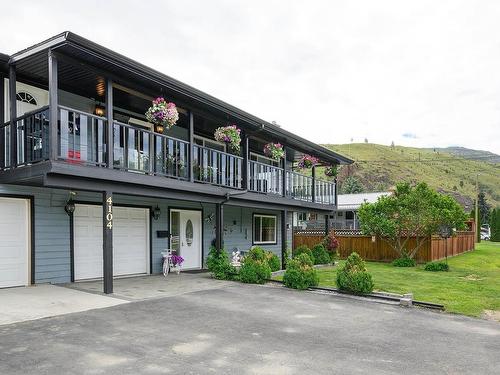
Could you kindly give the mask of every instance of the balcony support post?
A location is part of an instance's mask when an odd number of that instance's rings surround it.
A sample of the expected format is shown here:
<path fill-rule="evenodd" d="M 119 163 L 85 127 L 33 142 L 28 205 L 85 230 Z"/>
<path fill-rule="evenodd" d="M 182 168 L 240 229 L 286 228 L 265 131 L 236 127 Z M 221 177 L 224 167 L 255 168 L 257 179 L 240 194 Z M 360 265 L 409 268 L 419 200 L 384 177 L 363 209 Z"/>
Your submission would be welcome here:
<path fill-rule="evenodd" d="M 58 63 L 56 55 L 52 50 L 49 50 L 48 55 L 48 77 L 50 117 L 49 124 L 49 160 L 56 160 L 58 156 L 58 85 Z"/>
<path fill-rule="evenodd" d="M 287 150 L 284 146 L 283 148 L 284 152 L 283 163 L 283 169 L 282 186 L 282 196 L 285 197 L 287 196 L 287 190 L 286 192 L 287 182 L 288 175 L 287 177 L 288 171 L 287 154 Z"/>
<path fill-rule="evenodd" d="M 17 117 L 16 84 L 16 69 L 15 65 L 9 65 L 9 103 L 10 107 L 9 109 L 10 131 L 10 166 L 14 168 L 17 164 L 17 125 L 15 121 Z"/>
<path fill-rule="evenodd" d="M 224 229 L 223 208 L 223 204 L 221 203 L 217 203 L 216 206 L 216 227 L 215 229 L 216 233 L 216 237 L 215 246 L 217 250 L 221 250 L 223 248 L 224 244 Z"/>
<path fill-rule="evenodd" d="M 285 269 L 286 264 L 287 252 L 287 239 L 288 227 L 287 222 L 288 212 L 285 208 L 285 210 L 281 211 L 281 251 L 282 269 Z"/>
<path fill-rule="evenodd" d="M 312 202 L 316 202 L 316 166 L 313 166 L 312 169 L 312 183 L 311 192 Z"/>
<path fill-rule="evenodd" d="M 242 171 L 242 188 L 244 189 L 248 189 L 250 185 L 249 182 L 249 140 L 248 135 L 244 134 L 242 145 L 243 160 Z"/>
<path fill-rule="evenodd" d="M 107 128 L 106 135 L 107 152 L 106 162 L 108 168 L 113 168 L 114 159 L 113 156 L 114 143 L 113 136 L 113 127 L 114 129 L 113 120 L 113 84 L 112 80 L 108 78 L 106 82 L 106 96 L 105 100 L 106 108 Z"/>
<path fill-rule="evenodd" d="M 189 170 L 188 168 L 189 178 L 190 182 L 194 182 L 194 128 L 194 115 L 192 111 L 190 111 L 189 114 L 189 135 L 188 133 L 189 141 L 189 150 L 188 154 L 189 164 Z"/>
<path fill-rule="evenodd" d="M 109 294 L 113 293 L 113 193 L 110 191 L 105 191 L 102 193 L 103 205 L 103 291 L 105 294 Z"/>
<path fill-rule="evenodd" d="M 5 122 L 5 79 L 4 75 L 0 72 L 0 83 L 1 81 L 0 90 L 0 146 L 0 169 L 5 167 L 5 130 L 3 126 Z"/>
<path fill-rule="evenodd" d="M 328 235 L 330 231 L 330 222 L 329 218 L 331 213 L 330 213 L 326 215 L 325 216 L 325 236 L 329 236 Z"/>

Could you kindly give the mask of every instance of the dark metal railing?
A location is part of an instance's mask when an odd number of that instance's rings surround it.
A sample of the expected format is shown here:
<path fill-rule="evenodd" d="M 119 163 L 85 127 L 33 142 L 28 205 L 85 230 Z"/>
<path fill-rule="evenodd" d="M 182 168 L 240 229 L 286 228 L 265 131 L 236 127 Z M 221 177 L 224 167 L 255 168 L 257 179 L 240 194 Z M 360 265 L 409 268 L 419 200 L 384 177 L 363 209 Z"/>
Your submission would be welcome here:
<path fill-rule="evenodd" d="M 312 202 L 313 200 L 312 189 L 313 191 L 313 178 L 309 176 L 306 176 L 296 172 L 291 171 L 286 173 L 286 196 L 291 198 L 296 199 Z"/>
<path fill-rule="evenodd" d="M 57 144 L 57 157 L 70 163 L 99 166 L 107 166 L 108 159 L 116 169 L 188 180 L 190 176 L 190 161 L 189 142 L 115 121 L 112 127 L 113 137 L 112 155 L 109 159 L 107 143 L 109 127 L 106 118 L 58 105 Z M 247 187 L 249 191 L 267 194 L 281 195 L 289 198 L 331 205 L 335 205 L 335 183 L 320 180 L 292 171 L 286 172 L 281 168 L 255 161 L 248 161 L 248 176 Z M 49 106 L 23 115 L 15 119 L 16 129 L 17 162 L 12 166 L 11 159 L 11 122 L 5 123 L 0 129 L 3 134 L 4 149 L 0 164 L 0 170 L 30 164 L 49 159 Z M 192 168 L 194 181 L 237 189 L 243 189 L 243 158 L 232 154 L 193 144 Z M 285 191 L 283 191 L 283 179 L 285 179 Z"/>
<path fill-rule="evenodd" d="M 243 158 L 238 156 L 197 145 L 193 145 L 193 172 L 195 181 L 224 186 L 238 189 L 242 189 L 242 172 Z"/>
<path fill-rule="evenodd" d="M 283 195 L 283 169 L 281 168 L 254 161 L 249 161 L 249 177 L 248 190 L 261 193 L 269 193 Z"/>
<path fill-rule="evenodd" d="M 322 180 L 315 180 L 315 202 L 323 204 L 334 205 L 335 203 L 335 184 L 336 183 Z"/>
<path fill-rule="evenodd" d="M 106 144 L 107 122 L 106 118 L 94 115 L 70 108 L 59 106 L 58 117 L 58 158 L 65 160 L 71 163 L 104 166 L 106 162 Z"/>
<path fill-rule="evenodd" d="M 2 131 L 4 136 L 3 165 L 0 165 L 0 169 L 5 169 L 13 167 L 32 164 L 49 158 L 48 151 L 48 137 L 49 115 L 49 108 L 46 106 L 35 111 L 29 112 L 15 119 L 15 123 L 17 154 L 17 162 L 13 166 L 11 162 L 11 140 L 12 122 L 10 121 L 4 124 L 0 131 Z"/>

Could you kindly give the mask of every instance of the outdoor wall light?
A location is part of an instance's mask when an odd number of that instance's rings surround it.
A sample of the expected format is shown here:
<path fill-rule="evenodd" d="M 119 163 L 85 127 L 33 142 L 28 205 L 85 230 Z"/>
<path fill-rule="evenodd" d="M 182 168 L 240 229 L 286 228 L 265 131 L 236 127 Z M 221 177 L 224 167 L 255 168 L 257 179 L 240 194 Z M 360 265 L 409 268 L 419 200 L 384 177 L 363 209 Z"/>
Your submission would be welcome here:
<path fill-rule="evenodd" d="M 161 212 L 161 211 L 158 205 L 153 209 L 151 214 L 154 220 L 158 220 L 160 218 Z"/>
<path fill-rule="evenodd" d="M 70 196 L 64 207 L 65 212 L 69 215 L 71 216 L 74 212 L 75 211 L 75 207 L 74 196 L 76 196 L 76 193 L 74 192 L 70 192 Z"/>

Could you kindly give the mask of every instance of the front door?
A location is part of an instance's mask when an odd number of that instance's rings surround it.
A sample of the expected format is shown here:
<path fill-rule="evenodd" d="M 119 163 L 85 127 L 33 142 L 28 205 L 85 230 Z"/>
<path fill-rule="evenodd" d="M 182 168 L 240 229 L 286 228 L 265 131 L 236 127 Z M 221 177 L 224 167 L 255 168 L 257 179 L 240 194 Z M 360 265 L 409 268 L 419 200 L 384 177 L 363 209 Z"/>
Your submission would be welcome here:
<path fill-rule="evenodd" d="M 183 269 L 200 269 L 202 265 L 201 263 L 202 259 L 202 232 L 201 228 L 202 218 L 201 211 L 181 210 L 170 210 L 170 225 L 171 241 L 170 245 L 171 249 L 176 250 L 178 254 L 184 258 Z"/>

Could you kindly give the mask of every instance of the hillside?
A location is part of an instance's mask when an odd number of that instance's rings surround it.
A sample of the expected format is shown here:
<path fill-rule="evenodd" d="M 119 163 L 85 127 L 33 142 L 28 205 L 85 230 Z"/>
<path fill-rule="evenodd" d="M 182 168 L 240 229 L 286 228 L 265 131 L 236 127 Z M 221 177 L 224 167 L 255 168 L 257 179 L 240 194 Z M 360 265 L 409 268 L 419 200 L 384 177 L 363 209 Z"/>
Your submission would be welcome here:
<path fill-rule="evenodd" d="M 442 152 L 451 154 L 466 159 L 489 162 L 492 163 L 500 163 L 500 155 L 495 154 L 491 152 L 487 151 L 470 149 L 462 147 L 449 147 L 445 148 L 439 148 L 425 149 L 431 151 Z"/>
<path fill-rule="evenodd" d="M 424 181 L 437 190 L 451 194 L 469 210 L 475 195 L 476 174 L 479 174 L 479 183 L 481 191 L 485 192 L 488 202 L 494 206 L 500 206 L 500 163 L 485 162 L 482 158 L 474 160 L 454 155 L 449 149 L 446 153 L 443 149 L 423 149 L 398 146 L 394 147 L 366 143 L 329 145 L 323 145 L 356 161 L 352 166 L 343 167 L 338 175 L 340 185 L 347 175 L 354 175 L 361 181 L 367 191 L 381 191 L 386 190 L 400 181 L 418 182 Z M 468 150 L 467 155 L 478 155 L 479 152 L 474 153 Z"/>

